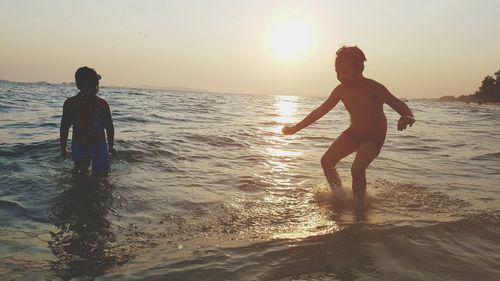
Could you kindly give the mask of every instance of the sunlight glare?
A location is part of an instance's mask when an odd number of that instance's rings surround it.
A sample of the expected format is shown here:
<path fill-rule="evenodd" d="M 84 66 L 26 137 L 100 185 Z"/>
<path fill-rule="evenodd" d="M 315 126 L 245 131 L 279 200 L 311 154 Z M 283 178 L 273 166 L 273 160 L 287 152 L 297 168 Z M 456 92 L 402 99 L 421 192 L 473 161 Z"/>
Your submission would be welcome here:
<path fill-rule="evenodd" d="M 287 124 L 291 123 L 295 121 L 296 117 L 298 102 L 298 96 L 276 96 L 274 105 L 278 112 L 278 116 L 275 119 L 275 121 L 283 124 Z"/>
<path fill-rule="evenodd" d="M 313 38 L 311 28 L 307 25 L 305 21 L 297 19 L 290 19 L 279 24 L 273 31 L 270 39 L 271 49 L 273 57 L 277 58 L 284 61 L 287 61 L 303 59 L 309 52 L 312 46 Z"/>
<path fill-rule="evenodd" d="M 280 149 L 270 147 L 265 149 L 268 154 L 275 157 L 294 157 L 302 155 L 304 153 L 300 152 L 292 151 Z"/>

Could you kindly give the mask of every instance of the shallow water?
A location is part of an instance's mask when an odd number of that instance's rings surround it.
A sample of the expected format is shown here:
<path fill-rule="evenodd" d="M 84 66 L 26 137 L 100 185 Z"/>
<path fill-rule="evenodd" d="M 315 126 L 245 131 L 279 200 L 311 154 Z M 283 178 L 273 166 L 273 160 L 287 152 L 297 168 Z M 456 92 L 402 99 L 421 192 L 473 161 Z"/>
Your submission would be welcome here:
<path fill-rule="evenodd" d="M 111 105 L 116 131 L 116 148 L 120 156 L 112 160 L 112 175 L 106 179 L 72 175 L 72 161 L 60 159 L 58 151 L 58 129 L 63 100 L 77 93 L 71 85 L 0 82 L 0 280 L 206 280 L 495 280 L 500 273 L 500 208 L 498 190 L 500 179 L 500 108 L 495 107 L 425 101 L 409 101 L 418 122 L 404 133 L 396 130 L 397 114 L 386 108 L 390 128 L 384 149 L 368 170 L 369 207 L 365 211 L 353 210 L 349 190 L 351 156 L 338 164 L 346 195 L 334 200 L 323 178 L 319 158 L 336 136 L 348 126 L 348 115 L 341 105 L 310 127 L 292 137 L 279 134 L 281 125 L 298 121 L 322 102 L 323 98 L 196 93 L 117 88 L 102 88 L 100 93 Z"/>

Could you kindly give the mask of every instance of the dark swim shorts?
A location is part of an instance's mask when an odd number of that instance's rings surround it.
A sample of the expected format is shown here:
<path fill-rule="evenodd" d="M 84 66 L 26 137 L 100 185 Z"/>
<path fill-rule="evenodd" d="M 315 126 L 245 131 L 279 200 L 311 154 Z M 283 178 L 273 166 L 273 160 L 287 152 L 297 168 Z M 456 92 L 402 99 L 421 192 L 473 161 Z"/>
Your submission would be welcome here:
<path fill-rule="evenodd" d="M 356 132 L 350 127 L 343 132 L 343 133 L 349 136 L 355 143 L 358 148 L 362 143 L 367 142 L 371 142 L 377 145 L 380 151 L 384 143 L 385 139 L 385 135 L 383 135 L 372 133 L 362 133 Z"/>
<path fill-rule="evenodd" d="M 108 147 L 106 141 L 101 141 L 96 143 L 90 144 L 83 144 L 79 142 L 72 142 L 71 146 L 72 150 L 72 158 L 75 164 L 89 162 L 90 159 L 92 162 L 92 171 L 95 173 L 108 173 L 110 170 L 110 163 Z"/>

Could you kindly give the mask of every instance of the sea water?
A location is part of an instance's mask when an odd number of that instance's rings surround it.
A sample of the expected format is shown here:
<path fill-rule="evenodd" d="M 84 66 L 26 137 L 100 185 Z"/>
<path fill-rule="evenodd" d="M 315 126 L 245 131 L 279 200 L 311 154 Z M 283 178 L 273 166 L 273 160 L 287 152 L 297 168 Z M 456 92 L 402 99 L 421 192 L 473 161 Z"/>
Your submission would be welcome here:
<path fill-rule="evenodd" d="M 390 107 L 385 108 L 389 129 L 386 142 L 379 156 L 367 170 L 369 205 L 363 211 L 352 207 L 350 192 L 351 155 L 339 163 L 338 170 L 343 182 L 343 196 L 339 202 L 326 185 L 320 164 L 321 156 L 335 139 L 349 124 L 348 114 L 341 103 L 316 123 L 291 137 L 280 134 L 281 126 L 299 121 L 326 98 L 287 96 L 230 94 L 102 87 L 99 93 L 111 106 L 116 133 L 117 157 L 112 159 L 112 174 L 105 179 L 73 174 L 73 161 L 61 159 L 59 152 L 59 124 L 64 100 L 78 93 L 75 86 L 43 83 L 17 83 L 2 81 L 0 85 L 0 280 L 500 280 L 500 107 L 412 100 L 408 103 L 418 120 L 413 127 L 401 132 L 396 130 L 398 116 Z"/>

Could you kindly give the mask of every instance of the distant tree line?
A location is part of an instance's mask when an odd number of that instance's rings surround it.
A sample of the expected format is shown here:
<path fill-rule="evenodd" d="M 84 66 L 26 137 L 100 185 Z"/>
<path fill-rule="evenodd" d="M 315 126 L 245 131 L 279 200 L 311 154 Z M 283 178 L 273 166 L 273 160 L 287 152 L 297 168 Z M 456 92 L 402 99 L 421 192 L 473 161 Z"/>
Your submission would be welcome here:
<path fill-rule="evenodd" d="M 445 96 L 438 99 L 441 101 L 451 101 L 474 102 L 480 103 L 487 102 L 500 102 L 500 70 L 494 74 L 494 77 L 489 75 L 484 78 L 478 90 L 474 94 L 468 95 L 462 95 L 458 97 L 452 96 Z"/>

